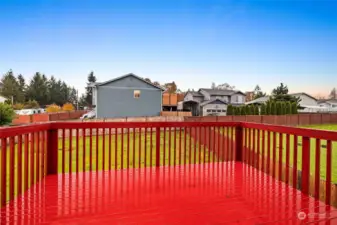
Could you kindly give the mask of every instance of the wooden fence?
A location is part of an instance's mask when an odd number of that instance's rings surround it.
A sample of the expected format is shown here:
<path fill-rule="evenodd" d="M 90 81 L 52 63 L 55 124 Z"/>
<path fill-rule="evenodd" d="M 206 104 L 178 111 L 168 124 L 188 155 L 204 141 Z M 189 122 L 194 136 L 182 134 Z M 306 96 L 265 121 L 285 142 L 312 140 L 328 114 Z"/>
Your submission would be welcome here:
<path fill-rule="evenodd" d="M 185 121 L 204 122 L 248 122 L 268 124 L 281 125 L 294 126 L 303 125 L 326 124 L 333 124 L 333 123 L 337 124 L 337 114 L 329 114 L 325 113 L 323 114 L 307 114 L 285 115 L 258 115 L 236 116 L 216 116 L 194 117 L 185 117 Z"/>

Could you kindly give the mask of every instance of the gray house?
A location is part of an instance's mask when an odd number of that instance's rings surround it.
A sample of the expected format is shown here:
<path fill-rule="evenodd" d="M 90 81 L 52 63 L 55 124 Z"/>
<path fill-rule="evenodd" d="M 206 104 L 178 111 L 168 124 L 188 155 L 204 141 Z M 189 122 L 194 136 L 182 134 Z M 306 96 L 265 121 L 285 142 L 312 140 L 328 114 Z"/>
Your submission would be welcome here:
<path fill-rule="evenodd" d="M 129 74 L 101 83 L 93 83 L 88 86 L 93 87 L 93 105 L 95 105 L 96 114 L 96 118 L 130 117 L 153 116 L 159 116 L 162 108 L 162 94 L 163 88 L 156 86 L 133 74 Z"/>
<path fill-rule="evenodd" d="M 196 92 L 192 91 L 186 92 L 183 102 L 180 102 L 178 108 L 182 110 L 182 109 L 191 111 L 193 116 L 222 115 L 226 115 L 227 109 L 228 104 L 237 105 L 242 105 L 245 103 L 245 99 L 246 95 L 240 91 L 232 90 L 211 89 L 201 88 Z"/>

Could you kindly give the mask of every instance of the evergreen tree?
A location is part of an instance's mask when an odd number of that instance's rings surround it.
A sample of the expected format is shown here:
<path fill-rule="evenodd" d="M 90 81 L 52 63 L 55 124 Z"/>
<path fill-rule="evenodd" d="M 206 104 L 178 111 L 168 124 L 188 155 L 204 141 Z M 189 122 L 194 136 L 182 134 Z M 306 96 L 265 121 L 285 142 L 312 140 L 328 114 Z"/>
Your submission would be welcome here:
<path fill-rule="evenodd" d="M 245 113 L 246 115 L 250 115 L 250 106 L 248 105 L 243 106 L 245 107 Z"/>
<path fill-rule="evenodd" d="M 230 105 L 228 105 L 227 110 L 227 115 L 233 115 L 233 107 L 230 103 Z"/>
<path fill-rule="evenodd" d="M 259 107 L 256 105 L 255 104 L 254 111 L 254 115 L 259 115 Z"/>
<path fill-rule="evenodd" d="M 90 87 L 86 87 L 86 102 L 88 106 L 92 106 L 92 89 L 94 88 Z M 89 73 L 88 78 L 88 83 L 87 85 L 91 84 L 89 83 L 94 83 L 96 82 L 96 78 L 93 71 Z M 146 82 L 151 82 L 147 77 L 145 80 L 148 79 L 149 81 Z"/>
<path fill-rule="evenodd" d="M 259 114 L 263 115 L 266 115 L 267 114 L 266 109 L 266 104 L 262 104 L 261 107 L 261 113 Z"/>
<path fill-rule="evenodd" d="M 291 102 L 291 108 L 292 114 L 297 114 L 298 112 L 298 107 L 297 103 L 293 102 L 292 104 Z"/>
<path fill-rule="evenodd" d="M 272 115 L 271 108 L 271 103 L 269 100 L 266 104 L 266 115 Z"/>
<path fill-rule="evenodd" d="M 1 81 L 3 85 L 3 87 L 0 92 L 1 95 L 9 100 L 10 103 L 13 99 L 13 103 L 16 103 L 21 101 L 23 99 L 20 99 L 21 97 L 19 84 L 14 75 L 13 71 L 11 70 L 10 70 L 2 77 Z"/>
<path fill-rule="evenodd" d="M 286 114 L 292 114 L 292 109 L 291 102 L 287 101 L 289 102 L 286 102 Z"/>
<path fill-rule="evenodd" d="M 270 113 L 271 111 L 270 115 L 277 115 L 277 111 L 275 102 L 273 100 L 270 104 Z"/>
<path fill-rule="evenodd" d="M 285 115 L 286 113 L 286 103 L 285 102 L 281 102 L 281 115 Z"/>
<path fill-rule="evenodd" d="M 276 115 L 281 115 L 281 102 L 277 101 L 276 104 Z"/>
<path fill-rule="evenodd" d="M 244 106 L 242 106 L 240 107 L 241 111 L 241 115 L 247 115 L 246 111 L 246 107 Z"/>

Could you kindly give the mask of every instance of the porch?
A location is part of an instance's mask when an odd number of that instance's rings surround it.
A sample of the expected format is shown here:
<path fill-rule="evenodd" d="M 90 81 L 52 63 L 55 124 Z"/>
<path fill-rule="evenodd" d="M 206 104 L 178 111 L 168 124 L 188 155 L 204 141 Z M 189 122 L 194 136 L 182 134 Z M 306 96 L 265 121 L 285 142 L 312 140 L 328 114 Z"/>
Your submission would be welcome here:
<path fill-rule="evenodd" d="M 72 122 L 35 125 L 17 128 L 0 129 L 1 147 L 1 224 L 196 224 L 337 224 L 337 217 L 332 186 L 335 180 L 333 147 L 337 138 L 334 132 L 247 123 L 200 122 L 95 123 L 91 122 L 77 123 Z"/>

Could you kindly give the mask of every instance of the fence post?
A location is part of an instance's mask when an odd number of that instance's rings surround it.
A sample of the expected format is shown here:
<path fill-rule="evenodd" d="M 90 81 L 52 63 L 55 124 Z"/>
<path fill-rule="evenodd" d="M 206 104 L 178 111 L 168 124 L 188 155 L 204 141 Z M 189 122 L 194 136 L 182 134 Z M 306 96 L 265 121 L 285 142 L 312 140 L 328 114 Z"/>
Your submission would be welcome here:
<path fill-rule="evenodd" d="M 302 171 L 301 178 L 302 192 L 305 194 L 309 194 L 309 188 L 310 170 L 310 138 L 308 137 L 303 137 L 302 144 Z"/>
<path fill-rule="evenodd" d="M 57 174 L 58 170 L 58 130 L 56 129 L 49 129 L 47 132 L 47 174 Z"/>
<path fill-rule="evenodd" d="M 160 165 L 160 127 L 156 127 L 156 167 L 159 167 Z M 164 142 L 165 144 L 165 139 Z"/>
<path fill-rule="evenodd" d="M 242 161 L 242 157 L 243 141 L 243 127 L 241 123 L 240 125 L 235 127 L 235 161 Z"/>

